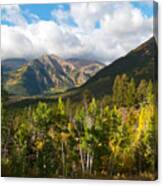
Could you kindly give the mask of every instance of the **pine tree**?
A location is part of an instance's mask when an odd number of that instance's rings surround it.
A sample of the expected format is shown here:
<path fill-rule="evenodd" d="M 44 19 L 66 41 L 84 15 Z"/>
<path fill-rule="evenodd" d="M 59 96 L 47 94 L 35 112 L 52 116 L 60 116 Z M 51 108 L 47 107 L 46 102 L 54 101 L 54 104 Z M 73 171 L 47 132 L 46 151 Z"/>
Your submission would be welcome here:
<path fill-rule="evenodd" d="M 129 106 L 133 106 L 135 103 L 135 90 L 136 92 L 135 82 L 133 78 L 132 78 L 128 84 L 127 86 L 126 93 L 126 105 Z"/>
<path fill-rule="evenodd" d="M 136 93 L 136 97 L 137 103 L 143 103 L 144 102 L 146 98 L 147 88 L 147 82 L 145 80 L 141 80 L 137 88 Z"/>
<path fill-rule="evenodd" d="M 120 106 L 122 104 L 123 98 L 122 93 L 121 78 L 119 75 L 117 75 L 114 81 L 113 88 L 113 103 Z"/>
<path fill-rule="evenodd" d="M 149 81 L 147 88 L 147 96 L 146 94 L 147 103 L 152 104 L 154 103 L 154 96 L 153 91 L 154 93 L 153 89 L 153 85 L 151 81 Z"/>

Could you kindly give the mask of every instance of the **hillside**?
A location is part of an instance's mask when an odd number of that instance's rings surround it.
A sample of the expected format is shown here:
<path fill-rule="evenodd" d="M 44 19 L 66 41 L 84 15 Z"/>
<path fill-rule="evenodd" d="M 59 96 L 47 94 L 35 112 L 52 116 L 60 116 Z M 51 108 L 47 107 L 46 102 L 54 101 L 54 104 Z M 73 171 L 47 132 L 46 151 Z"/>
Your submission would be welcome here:
<path fill-rule="evenodd" d="M 23 95 L 30 95 L 47 94 L 61 92 L 65 91 L 65 90 L 79 86 L 86 82 L 87 80 L 103 67 L 104 65 L 98 62 L 94 61 L 89 61 L 85 62 L 75 59 L 75 61 L 71 60 L 65 60 L 55 55 L 45 55 L 40 58 L 33 60 L 27 62 L 29 63 L 24 64 L 19 67 L 9 71 L 5 74 L 6 78 L 3 82 L 5 88 L 10 94 Z"/>
<path fill-rule="evenodd" d="M 14 72 L 23 65 L 26 64 L 27 64 L 27 60 L 23 58 L 9 58 L 11 59 L 6 59 L 1 61 L 1 68 L 2 78 L 2 82 L 6 82 L 8 79 L 8 74 L 12 72 Z"/>
<path fill-rule="evenodd" d="M 2 69 L 3 72 L 14 71 L 16 70 L 23 65 L 27 63 L 27 60 L 23 58 L 9 58 L 11 59 L 6 59 L 1 61 L 1 65 Z"/>
<path fill-rule="evenodd" d="M 114 80 L 116 76 L 122 74 L 126 74 L 130 77 L 135 79 L 136 83 L 140 83 L 138 82 L 143 79 L 148 80 L 157 81 L 157 51 L 158 51 L 156 42 L 154 38 L 154 36 L 147 41 L 142 44 L 135 49 L 131 51 L 126 55 L 116 60 L 109 65 L 105 67 L 96 74 L 91 78 L 83 85 L 79 88 L 68 92 L 67 95 L 73 95 L 74 98 L 76 94 L 77 99 L 78 97 L 82 95 L 85 90 L 89 90 L 94 97 L 99 97 L 110 94 L 112 92 L 112 88 Z"/>

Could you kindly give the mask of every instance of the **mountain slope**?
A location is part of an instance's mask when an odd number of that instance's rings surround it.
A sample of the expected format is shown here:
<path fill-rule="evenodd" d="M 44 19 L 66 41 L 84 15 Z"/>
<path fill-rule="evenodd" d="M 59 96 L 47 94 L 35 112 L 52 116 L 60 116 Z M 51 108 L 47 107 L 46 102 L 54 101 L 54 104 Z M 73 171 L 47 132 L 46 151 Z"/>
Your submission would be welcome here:
<path fill-rule="evenodd" d="M 14 72 L 19 68 L 25 64 L 27 64 L 27 60 L 23 58 L 9 58 L 11 59 L 2 60 L 1 63 L 1 68 L 2 78 L 2 82 L 6 82 L 8 79 L 8 74 L 12 72 Z"/>
<path fill-rule="evenodd" d="M 143 79 L 155 81 L 156 80 L 157 82 L 157 45 L 154 36 L 147 41 L 133 50 L 128 53 L 127 55 L 116 60 L 111 64 L 105 67 L 96 74 L 85 83 L 84 85 L 77 89 L 70 91 L 69 92 L 70 96 L 72 93 L 74 98 L 75 94 L 77 98 L 78 97 L 82 95 L 83 91 L 88 90 L 96 97 L 99 97 L 110 94 L 112 92 L 112 88 L 115 77 L 118 75 L 126 73 L 129 77 L 133 77 L 136 81 L 136 83 Z"/>
<path fill-rule="evenodd" d="M 72 62 L 72 60 L 64 60 L 61 58 L 55 55 L 45 55 L 41 57 L 41 58 L 29 61 L 28 63 L 22 66 L 15 71 L 13 71 L 9 74 L 4 86 L 8 92 L 13 94 L 20 95 L 34 95 L 53 92 L 53 93 L 63 91 L 67 89 L 79 86 L 84 83 L 96 72 L 104 66 L 104 65 L 98 62 L 93 61 L 89 61 L 83 65 L 78 59 L 78 66 L 76 62 Z"/>
<path fill-rule="evenodd" d="M 23 58 L 9 58 L 11 59 L 6 59 L 1 61 L 1 65 L 2 69 L 3 72 L 14 71 L 16 70 L 23 65 L 27 63 L 27 60 Z"/>

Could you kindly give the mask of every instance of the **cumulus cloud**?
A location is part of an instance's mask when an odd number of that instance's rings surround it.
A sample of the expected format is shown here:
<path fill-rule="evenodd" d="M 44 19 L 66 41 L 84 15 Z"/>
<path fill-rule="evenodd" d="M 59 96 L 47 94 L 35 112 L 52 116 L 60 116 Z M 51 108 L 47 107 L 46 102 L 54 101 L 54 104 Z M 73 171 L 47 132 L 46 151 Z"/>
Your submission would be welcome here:
<path fill-rule="evenodd" d="M 40 21 L 38 22 L 27 26 L 25 27 L 26 28 L 17 26 L 13 27 L 4 25 L 2 25 L 1 38 L 1 42 L 2 58 L 19 57 L 34 58 L 40 56 L 40 55 L 48 53 L 48 54 L 55 53 L 61 56 L 65 57 L 69 54 L 73 54 L 73 50 L 78 48 L 80 45 L 80 41 L 76 35 L 72 33 L 71 32 L 71 31 L 65 28 L 59 27 L 55 22 L 51 21 Z"/>
<path fill-rule="evenodd" d="M 94 29 L 95 26 L 97 21 L 99 21 L 106 15 L 112 15 L 112 14 L 119 5 L 120 3 L 122 7 L 124 3 L 123 2 L 119 3 L 115 2 L 103 2 L 101 3 L 80 3 L 82 4 L 77 3 L 73 3 L 70 8 L 70 13 L 73 18 L 81 30 L 84 31 L 88 32 Z M 127 1 L 125 4 L 126 5 L 128 5 Z"/>
<path fill-rule="evenodd" d="M 31 12 L 27 10 L 23 11 L 21 9 L 19 5 L 1 5 L 1 19 L 6 22 L 7 22 L 12 25 L 16 25 L 20 26 L 25 27 L 29 24 L 30 21 L 31 23 L 39 21 L 39 17 L 35 14 L 34 14 Z M 27 19 L 28 17 L 28 21 Z"/>
<path fill-rule="evenodd" d="M 23 15 L 22 15 L 20 7 L 17 5 L 1 5 L 1 9 L 2 13 L 1 11 L 2 20 L 3 20 L 10 23 L 22 26 L 26 26 L 27 24 L 27 22 Z"/>
<path fill-rule="evenodd" d="M 45 21 L 37 19 L 29 24 L 23 17 L 19 7 L 15 8 L 14 12 L 19 18 L 19 24 L 12 26 L 2 25 L 1 40 L 1 48 L 2 58 L 17 57 L 25 57 L 29 58 L 38 57 L 41 55 L 54 53 L 64 58 L 77 57 L 97 60 L 108 63 L 125 54 L 149 38 L 152 34 L 153 17 L 146 17 L 138 8 L 134 8 L 130 3 L 124 2 L 119 3 L 111 2 L 105 3 L 72 3 L 69 10 L 65 10 L 62 8 L 53 10 L 51 13 L 53 20 Z M 9 17 L 14 13 L 7 8 L 8 17 L 3 18 L 9 21 L 16 22 Z M 99 25 L 97 27 L 97 21 Z"/>
<path fill-rule="evenodd" d="M 27 38 L 26 36 L 20 29 L 20 28 L 4 26 L 2 26 L 1 36 L 2 34 L 1 40 L 1 44 L 2 58 L 11 57 L 27 57 L 27 55 L 31 54 L 32 50 L 34 49 L 31 41 L 28 36 Z"/>
<path fill-rule="evenodd" d="M 57 23 L 62 25 L 65 24 L 69 24 L 71 22 L 72 18 L 69 11 L 65 11 L 62 7 L 59 9 L 54 9 L 51 13 L 52 16 Z"/>

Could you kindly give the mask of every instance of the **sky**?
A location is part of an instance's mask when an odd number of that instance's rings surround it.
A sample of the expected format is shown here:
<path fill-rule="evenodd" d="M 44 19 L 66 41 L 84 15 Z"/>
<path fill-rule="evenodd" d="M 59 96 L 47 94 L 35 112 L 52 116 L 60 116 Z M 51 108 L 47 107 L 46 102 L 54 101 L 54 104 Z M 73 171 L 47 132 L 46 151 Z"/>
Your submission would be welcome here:
<path fill-rule="evenodd" d="M 143 2 L 113 2 L 95 3 L 76 3 L 54 4 L 37 4 L 15 5 L 1 5 L 1 59 L 12 58 L 36 58 L 46 54 L 54 54 L 64 58 L 72 58 L 72 57 L 85 59 L 96 60 L 109 64 L 110 63 L 119 57 L 124 55 L 152 36 L 153 28 L 153 1 Z"/>

